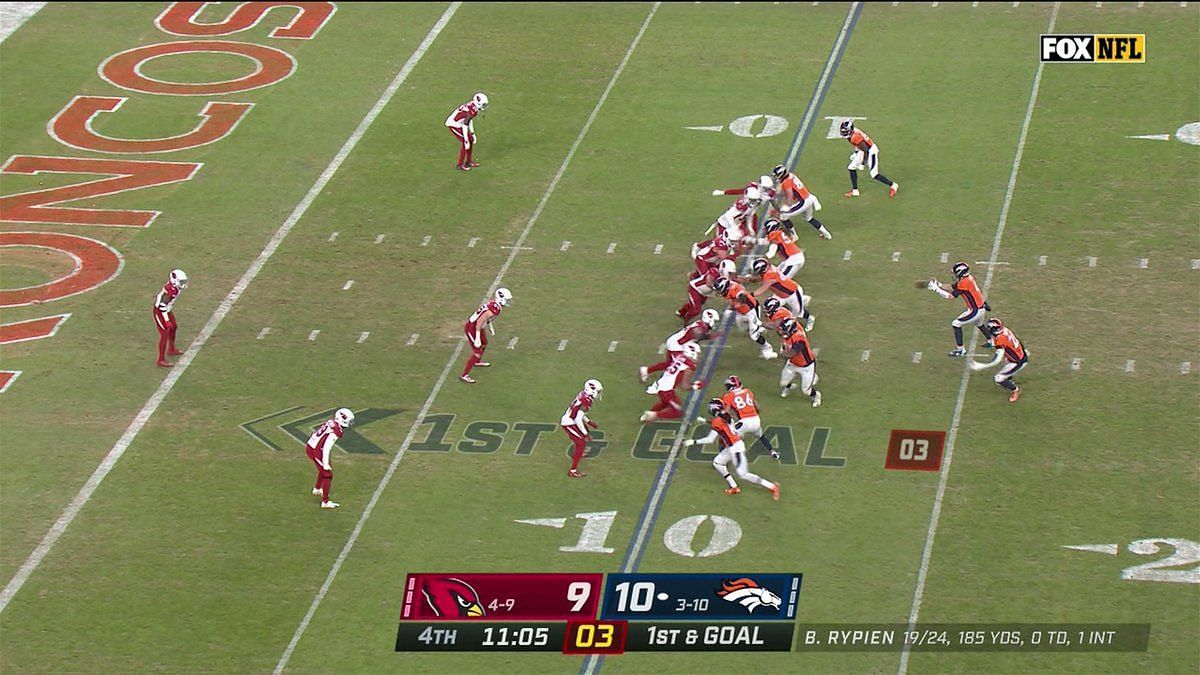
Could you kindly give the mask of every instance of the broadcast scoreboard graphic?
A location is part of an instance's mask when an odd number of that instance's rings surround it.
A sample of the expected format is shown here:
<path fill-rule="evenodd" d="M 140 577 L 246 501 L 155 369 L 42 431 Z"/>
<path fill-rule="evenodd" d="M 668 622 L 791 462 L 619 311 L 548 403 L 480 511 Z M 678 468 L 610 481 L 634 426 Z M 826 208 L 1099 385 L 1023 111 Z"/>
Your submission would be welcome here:
<path fill-rule="evenodd" d="M 606 581 L 601 574 L 449 574 L 414 573 L 407 576 L 395 651 L 559 651 L 565 654 L 615 654 L 638 651 L 791 651 L 802 575 L 775 573 L 681 574 L 608 574 Z"/>

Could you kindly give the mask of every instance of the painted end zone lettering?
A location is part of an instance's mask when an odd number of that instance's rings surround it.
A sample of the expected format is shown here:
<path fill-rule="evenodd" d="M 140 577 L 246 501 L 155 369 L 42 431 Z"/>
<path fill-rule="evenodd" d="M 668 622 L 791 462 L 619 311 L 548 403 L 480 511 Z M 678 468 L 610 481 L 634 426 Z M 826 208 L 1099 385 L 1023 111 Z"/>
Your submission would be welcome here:
<path fill-rule="evenodd" d="M 209 2 L 177 2 L 172 4 L 155 19 L 155 25 L 164 32 L 180 36 L 224 36 L 240 32 L 256 26 L 273 9 L 287 9 L 295 12 L 290 23 L 273 29 L 269 35 L 273 38 L 310 39 L 317 34 L 336 10 L 336 4 L 328 2 L 242 2 L 223 20 L 212 23 L 199 23 L 195 19 Z"/>
<path fill-rule="evenodd" d="M 4 324 L 0 325 L 0 345 L 17 343 L 40 339 L 55 335 L 60 326 L 70 317 L 70 313 L 63 314 Z"/>
<path fill-rule="evenodd" d="M 123 259 L 117 251 L 103 242 L 82 236 L 47 232 L 0 232 L 0 247 L 31 247 L 56 250 L 71 256 L 75 262 L 73 271 L 62 277 L 48 283 L 19 289 L 0 289 L 0 307 L 13 307 L 52 301 L 86 292 L 106 283 L 119 274 L 123 267 Z"/>
<path fill-rule="evenodd" d="M 119 154 L 163 153 L 195 148 L 221 140 L 233 131 L 252 107 L 253 103 L 219 102 L 209 101 L 198 115 L 202 121 L 190 131 L 182 134 L 154 139 L 121 139 L 103 135 L 93 130 L 92 123 L 102 113 L 116 111 L 127 101 L 127 97 L 77 96 L 47 123 L 47 134 L 64 145 L 76 149 Z"/>
<path fill-rule="evenodd" d="M 99 76 L 110 84 L 127 90 L 153 94 L 192 96 L 239 93 L 271 85 L 288 77 L 295 71 L 296 61 L 290 54 L 276 48 L 250 43 L 208 40 L 152 44 L 123 51 L 111 56 L 101 63 L 98 69 Z M 180 83 L 153 79 L 140 72 L 146 62 L 160 57 L 192 53 L 219 53 L 243 56 L 255 62 L 255 72 L 239 78 L 202 83 Z"/>
<path fill-rule="evenodd" d="M 891 470 L 940 471 L 946 435 L 945 431 L 892 430 L 886 455 L 885 468 Z"/>
<path fill-rule="evenodd" d="M 0 393 L 4 393 L 17 378 L 21 373 L 23 371 L 0 371 Z"/>
<path fill-rule="evenodd" d="M 58 187 L 26 192 L 0 197 L 0 222 L 15 223 L 63 224 L 126 227 L 148 227 L 161 212 L 123 209 L 101 209 L 49 206 L 56 204 L 190 180 L 203 165 L 199 163 L 167 162 L 15 155 L 0 170 L 0 174 L 38 175 L 44 172 L 106 175 L 111 177 Z"/>

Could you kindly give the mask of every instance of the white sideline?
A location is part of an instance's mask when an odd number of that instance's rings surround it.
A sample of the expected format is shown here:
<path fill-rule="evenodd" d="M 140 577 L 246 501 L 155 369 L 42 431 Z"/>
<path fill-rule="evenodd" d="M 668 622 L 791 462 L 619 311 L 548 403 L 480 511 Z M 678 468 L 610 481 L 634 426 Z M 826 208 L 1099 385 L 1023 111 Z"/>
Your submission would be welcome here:
<path fill-rule="evenodd" d="M 36 14 L 48 3 L 44 2 L 1 2 L 0 7 L 0 43 L 4 42 L 11 35 L 22 25 Z"/>
<path fill-rule="evenodd" d="M 944 460 L 932 509 L 908 623 L 909 631 L 917 622 L 922 602 L 934 542 L 936 535 L 955 444 L 971 371 L 965 364 L 953 414 L 951 426 L 947 434 Z M 1041 82 L 1044 64 L 1039 62 L 1024 118 L 989 259 L 990 263 L 995 263 L 1004 232 L 1032 116 Z M 906 674 L 911 647 L 907 644 L 903 647 L 898 671 L 899 675 Z M 996 266 L 989 263 L 982 290 L 985 297 L 992 281 Z M 1056 2 L 1053 7 L 1046 33 L 1053 33 L 1061 3 Z M 972 331 L 968 352 L 973 352 L 978 341 L 979 331 Z"/>
<path fill-rule="evenodd" d="M 136 416 L 75 497 L 0 594 L 0 613 L 4 610 L 89 500 L 146 424 L 249 285 L 256 277 L 312 203 L 323 190 L 381 112 L 407 78 L 415 66 L 461 4 L 456 2 L 451 4 L 423 41 L 324 170 L 302 200 L 271 238 L 265 247 L 214 312 L 187 350 Z"/>
<path fill-rule="evenodd" d="M 358 520 L 349 538 L 334 563 L 273 672 L 277 675 L 285 668 L 294 650 L 358 538 L 366 522 L 398 466 L 434 401 L 463 352 L 466 338 L 460 338 L 452 355 L 445 365 L 439 377 L 415 419 L 412 426 Z M 516 256 L 564 174 L 568 166 L 643 36 L 661 3 L 655 2 L 594 108 L 570 148 L 567 154 L 488 290 L 485 299 L 494 293 Z"/>

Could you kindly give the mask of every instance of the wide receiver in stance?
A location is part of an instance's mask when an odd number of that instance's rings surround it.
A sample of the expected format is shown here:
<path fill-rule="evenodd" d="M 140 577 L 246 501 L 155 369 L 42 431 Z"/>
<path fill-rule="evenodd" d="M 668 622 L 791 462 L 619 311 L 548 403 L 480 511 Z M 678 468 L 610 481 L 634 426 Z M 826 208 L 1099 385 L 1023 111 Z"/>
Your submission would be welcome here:
<path fill-rule="evenodd" d="M 154 321 L 159 334 L 157 366 L 169 367 L 173 365 L 165 359 L 166 355 L 177 356 L 183 353 L 177 350 L 175 343 L 177 325 L 172 311 L 174 303 L 180 294 L 188 285 L 188 277 L 181 269 L 175 269 L 170 272 L 168 281 L 162 287 L 156 297 L 153 309 Z"/>
<path fill-rule="evenodd" d="M 488 341 L 487 336 L 482 330 L 485 326 L 490 333 L 494 335 L 493 320 L 512 300 L 512 293 L 506 288 L 498 288 L 495 293 L 494 298 L 481 305 L 468 319 L 464 326 L 464 333 L 472 349 L 472 354 L 469 358 L 464 370 L 459 379 L 463 382 L 472 384 L 476 381 L 468 375 L 474 367 L 490 367 L 490 363 L 481 360 Z"/>
<path fill-rule="evenodd" d="M 488 98 L 484 93 L 480 92 L 473 95 L 472 99 L 456 108 L 445 121 L 445 125 L 460 142 L 460 150 L 456 168 L 462 171 L 467 171 L 480 165 L 473 158 L 473 153 L 476 140 L 473 124 L 473 119 L 488 107 Z"/>
<path fill-rule="evenodd" d="M 329 495 L 333 476 L 330 461 L 330 454 L 334 444 L 353 423 L 355 418 L 354 414 L 349 408 L 339 408 L 333 417 L 325 422 L 311 435 L 306 444 L 306 454 L 315 463 L 317 470 L 317 480 L 311 494 L 322 496 L 321 508 L 330 509 L 337 508 L 340 504 L 330 501 Z"/>
<path fill-rule="evenodd" d="M 567 474 L 569 478 L 581 478 L 587 475 L 578 470 L 579 463 L 584 455 L 589 438 L 589 430 L 598 428 L 598 425 L 589 419 L 586 414 L 594 403 L 602 398 L 603 387 L 599 380 L 589 378 L 584 384 L 582 389 L 568 406 L 560 421 L 560 425 L 570 439 L 573 445 L 572 465 Z"/>

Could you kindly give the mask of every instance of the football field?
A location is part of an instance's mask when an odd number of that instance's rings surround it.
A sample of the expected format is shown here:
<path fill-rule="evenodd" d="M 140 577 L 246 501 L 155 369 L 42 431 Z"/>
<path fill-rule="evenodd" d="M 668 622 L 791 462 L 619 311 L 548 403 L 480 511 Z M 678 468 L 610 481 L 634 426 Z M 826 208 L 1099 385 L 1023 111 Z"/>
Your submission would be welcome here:
<path fill-rule="evenodd" d="M 48 3 L 0 42 L 0 672 L 734 673 L 1194 673 L 1200 670 L 1200 12 L 1197 3 L 304 3 L 266 10 L 267 3 L 65 3 Z M 395 651 L 408 573 L 802 573 L 795 620 L 803 625 L 1150 625 L 1144 650 L 805 649 L 770 653 L 691 651 L 578 657 L 556 653 Z M 807 262 L 796 278 L 810 296 L 822 406 L 799 393 L 780 398 L 780 369 L 727 320 L 704 350 L 683 421 L 638 422 L 655 401 L 637 376 L 678 328 L 693 244 L 736 198 L 710 192 L 744 186 L 782 161 L 820 198 L 829 241 L 796 219 Z M 680 444 L 709 428 L 694 422 L 731 373 L 754 391 L 780 461 L 751 445 L 750 470 L 780 484 L 781 500 L 747 482 L 732 496 L 711 463 L 718 447 Z M 992 357 L 968 325 L 966 360 L 947 357 L 962 304 L 913 287 L 916 280 L 951 281 L 954 262 L 967 262 L 993 310 L 1029 351 L 1018 400 L 964 362 Z M 1041 35 L 1144 35 L 1142 63 L 1040 63 Z M 558 419 L 588 377 L 604 383 L 584 479 L 569 479 L 570 445 Z M 358 417 L 333 451 L 333 511 L 319 508 L 304 440 L 343 405 Z M 462 322 L 499 286 L 513 291 L 471 386 L 457 380 L 469 353 Z M 894 198 L 863 170 L 852 200 L 839 122 L 850 119 L 878 143 L 881 172 L 902 186 Z M 191 278 L 175 306 L 181 356 L 158 368 L 152 302 L 173 268 Z M 491 100 L 476 124 L 478 168 L 455 171 L 457 140 L 442 126 L 448 114 L 479 90 Z M 944 447 L 930 461 L 888 461 L 892 430 L 944 432 Z"/>

